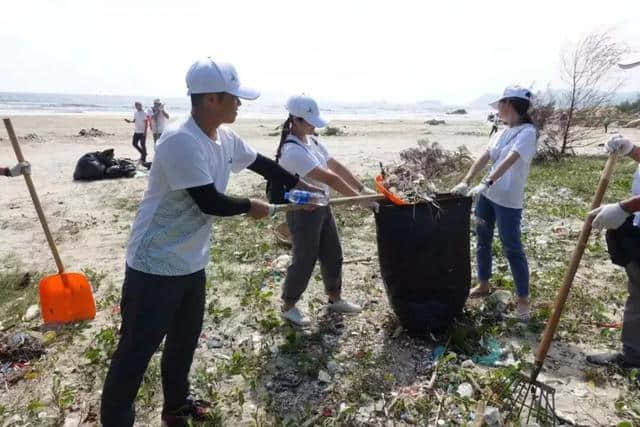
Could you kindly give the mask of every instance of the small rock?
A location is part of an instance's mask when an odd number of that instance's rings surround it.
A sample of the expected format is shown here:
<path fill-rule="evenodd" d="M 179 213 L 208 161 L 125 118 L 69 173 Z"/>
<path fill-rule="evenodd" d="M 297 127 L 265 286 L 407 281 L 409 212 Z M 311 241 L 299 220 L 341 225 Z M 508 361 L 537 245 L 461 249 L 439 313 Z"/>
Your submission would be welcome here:
<path fill-rule="evenodd" d="M 15 414 L 15 415 L 8 419 L 3 425 L 3 427 L 8 427 L 16 424 L 21 422 L 22 421 L 22 417 L 18 414 Z"/>
<path fill-rule="evenodd" d="M 473 394 L 473 388 L 471 384 L 464 382 L 466 383 L 461 383 L 458 387 L 456 391 L 461 397 L 466 398 L 471 398 Z"/>
<path fill-rule="evenodd" d="M 272 268 L 276 271 L 280 271 L 284 272 L 291 263 L 291 256 L 286 254 L 284 254 L 280 256 L 272 263 Z"/>
<path fill-rule="evenodd" d="M 485 419 L 485 423 L 490 427 L 499 426 L 502 424 L 499 410 L 495 407 L 490 406 L 486 407 L 484 415 Z"/>
<path fill-rule="evenodd" d="M 318 381 L 322 383 L 327 383 L 331 382 L 331 377 L 326 371 L 322 370 L 320 370 L 318 374 Z"/>
<path fill-rule="evenodd" d="M 214 349 L 221 348 L 223 345 L 222 341 L 216 338 L 212 338 L 207 341 L 207 348 L 210 349 Z"/>
<path fill-rule="evenodd" d="M 475 363 L 470 359 L 467 359 L 461 363 L 461 366 L 462 368 L 471 369 L 475 367 Z"/>
<path fill-rule="evenodd" d="M 27 309 L 23 318 L 24 321 L 30 321 L 34 319 L 40 314 L 40 310 L 39 305 L 35 304 L 33 304 Z"/>
<path fill-rule="evenodd" d="M 63 427 L 75 427 L 79 426 L 81 422 L 81 418 L 80 415 L 76 414 L 71 414 L 66 417 L 65 418 L 64 422 Z"/>
<path fill-rule="evenodd" d="M 486 305 L 490 310 L 501 313 L 506 312 L 507 309 L 511 300 L 511 292 L 506 290 L 498 290 L 489 295 L 486 299 Z"/>
<path fill-rule="evenodd" d="M 338 373 L 341 373 L 342 370 L 338 363 L 334 360 L 329 360 L 326 367 L 330 374 L 334 375 Z"/>
<path fill-rule="evenodd" d="M 440 426 L 444 426 L 445 424 L 445 420 L 443 419 L 439 419 L 437 423 Z"/>

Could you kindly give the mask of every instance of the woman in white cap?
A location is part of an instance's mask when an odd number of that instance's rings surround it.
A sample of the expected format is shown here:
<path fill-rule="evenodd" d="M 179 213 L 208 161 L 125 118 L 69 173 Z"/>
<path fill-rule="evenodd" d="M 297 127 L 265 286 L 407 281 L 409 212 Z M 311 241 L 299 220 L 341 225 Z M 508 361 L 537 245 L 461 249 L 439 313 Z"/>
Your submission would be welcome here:
<path fill-rule="evenodd" d="M 505 255 L 509 263 L 515 284 L 517 296 L 517 313 L 520 320 L 527 321 L 529 316 L 529 271 L 527 259 L 521 240 L 521 223 L 525 186 L 529 171 L 530 164 L 535 155 L 537 146 L 537 131 L 528 113 L 532 95 L 528 89 L 510 85 L 505 90 L 501 98 L 489 105 L 498 110 L 502 121 L 507 125 L 506 129 L 496 135 L 483 155 L 476 160 L 462 182 L 453 188 L 452 192 L 458 194 L 469 194 L 477 200 L 475 211 L 477 238 L 477 273 L 479 285 L 471 290 L 470 297 L 483 297 L 488 295 L 492 264 L 492 242 L 496 222 Z M 490 161 L 492 165 L 488 175 L 476 186 L 469 191 L 469 183 Z"/>
<path fill-rule="evenodd" d="M 606 228 L 608 249 L 613 263 L 625 268 L 628 279 L 628 289 L 629 293 L 625 306 L 623 317 L 622 336 L 622 346 L 621 351 L 587 355 L 587 361 L 596 365 L 614 365 L 625 369 L 640 368 L 640 165 L 633 176 L 632 187 L 632 197 L 618 203 L 606 204 L 591 212 L 595 217 L 593 221 L 593 228 Z M 640 163 L 640 146 L 634 144 L 628 139 L 620 135 L 614 135 L 605 145 L 607 152 L 616 152 L 627 156 Z M 640 67 L 640 57 L 635 60 L 619 64 L 619 68 L 626 69 Z"/>
<path fill-rule="evenodd" d="M 342 252 L 336 224 L 330 206 L 322 206 L 311 210 L 298 210 L 287 213 L 287 223 L 292 237 L 293 259 L 284 282 L 282 296 L 283 302 L 282 317 L 300 326 L 308 325 L 311 321 L 295 306 L 307 287 L 317 259 L 320 261 L 321 272 L 326 292 L 328 296 L 330 310 L 343 313 L 355 313 L 361 311 L 361 307 L 341 298 L 342 274 Z M 329 187 L 346 196 L 354 196 L 364 193 L 374 193 L 365 187 L 347 168 L 330 155 L 327 149 L 315 136 L 315 128 L 325 127 L 328 123 L 320 117 L 318 105 L 311 97 L 303 95 L 290 97 L 286 105 L 290 115 L 283 125 L 280 143 L 277 150 L 276 159 L 284 169 L 303 178 L 308 182 L 321 188 L 328 198 Z"/>

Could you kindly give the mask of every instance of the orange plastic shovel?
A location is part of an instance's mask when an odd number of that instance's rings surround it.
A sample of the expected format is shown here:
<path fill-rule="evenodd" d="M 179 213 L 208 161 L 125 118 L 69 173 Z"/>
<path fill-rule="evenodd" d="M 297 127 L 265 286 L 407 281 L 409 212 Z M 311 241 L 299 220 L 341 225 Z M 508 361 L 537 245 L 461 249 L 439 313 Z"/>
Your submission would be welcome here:
<path fill-rule="evenodd" d="M 91 285 L 85 276 L 80 273 L 70 273 L 64 272 L 64 267 L 49 229 L 33 183 L 30 174 L 24 174 L 24 178 L 58 269 L 58 274 L 44 277 L 39 284 L 40 306 L 44 324 L 59 323 L 67 323 L 77 321 L 94 319 L 95 315 L 95 305 Z M 10 119 L 6 118 L 3 120 L 16 156 L 19 162 L 25 161 L 23 156 Z"/>
<path fill-rule="evenodd" d="M 382 175 L 378 175 L 375 179 L 375 185 L 377 190 L 381 193 L 389 200 L 394 204 L 399 206 L 404 205 L 408 205 L 409 203 L 390 191 L 385 187 L 383 183 L 384 179 Z"/>

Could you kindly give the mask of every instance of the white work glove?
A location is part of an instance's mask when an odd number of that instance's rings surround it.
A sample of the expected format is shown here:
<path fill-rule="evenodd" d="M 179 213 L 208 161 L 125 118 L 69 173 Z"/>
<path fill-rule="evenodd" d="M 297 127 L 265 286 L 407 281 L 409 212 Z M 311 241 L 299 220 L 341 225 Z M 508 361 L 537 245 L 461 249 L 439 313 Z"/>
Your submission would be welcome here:
<path fill-rule="evenodd" d="M 485 192 L 489 187 L 489 185 L 483 182 L 477 185 L 470 190 L 467 195 L 475 199 Z"/>
<path fill-rule="evenodd" d="M 451 193 L 455 195 L 466 195 L 469 191 L 469 187 L 467 183 L 465 182 L 460 182 L 450 190 L 450 194 Z"/>
<path fill-rule="evenodd" d="M 617 229 L 625 222 L 630 213 L 626 212 L 618 203 L 609 204 L 603 205 L 589 212 L 589 215 L 596 215 L 592 223 L 592 227 L 598 229 L 606 228 L 607 229 Z"/>
<path fill-rule="evenodd" d="M 25 161 L 24 161 L 17 164 L 11 168 L 9 170 L 9 175 L 13 177 L 25 174 L 31 174 L 31 167 L 29 162 Z"/>
<path fill-rule="evenodd" d="M 605 150 L 609 153 L 618 152 L 623 155 L 627 155 L 633 150 L 634 146 L 629 139 L 626 138 L 619 134 L 615 134 L 606 142 L 605 146 Z"/>

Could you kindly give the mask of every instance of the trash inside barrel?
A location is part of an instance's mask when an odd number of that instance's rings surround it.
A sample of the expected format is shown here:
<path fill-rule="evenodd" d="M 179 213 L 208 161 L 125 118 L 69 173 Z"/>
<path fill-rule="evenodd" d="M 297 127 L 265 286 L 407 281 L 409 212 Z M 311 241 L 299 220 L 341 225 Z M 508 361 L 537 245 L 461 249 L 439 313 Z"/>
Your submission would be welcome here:
<path fill-rule="evenodd" d="M 428 332 L 443 332 L 461 312 L 469 294 L 471 277 L 469 237 L 471 198 L 455 196 L 450 194 L 442 194 L 435 197 L 436 203 L 421 203 L 403 206 L 383 203 L 376 215 L 377 238 L 380 268 L 389 301 L 401 324 L 408 330 L 415 333 Z"/>

